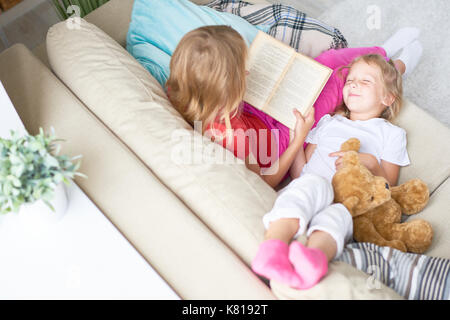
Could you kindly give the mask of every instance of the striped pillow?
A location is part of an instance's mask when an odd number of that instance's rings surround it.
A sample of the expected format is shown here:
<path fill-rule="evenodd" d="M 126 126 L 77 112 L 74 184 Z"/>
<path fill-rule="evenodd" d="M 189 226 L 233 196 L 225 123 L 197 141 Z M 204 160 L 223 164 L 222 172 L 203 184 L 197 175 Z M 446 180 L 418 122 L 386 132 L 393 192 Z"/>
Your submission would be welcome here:
<path fill-rule="evenodd" d="M 410 253 L 404 253 L 398 250 L 388 247 L 381 247 L 371 243 L 351 243 L 345 247 L 343 254 L 337 260 L 345 262 L 353 266 L 362 271 L 372 275 L 372 282 L 367 284 L 375 290 L 377 287 L 377 280 L 391 288 L 406 299 L 415 300 L 450 300 L 450 260 L 423 255 Z"/>

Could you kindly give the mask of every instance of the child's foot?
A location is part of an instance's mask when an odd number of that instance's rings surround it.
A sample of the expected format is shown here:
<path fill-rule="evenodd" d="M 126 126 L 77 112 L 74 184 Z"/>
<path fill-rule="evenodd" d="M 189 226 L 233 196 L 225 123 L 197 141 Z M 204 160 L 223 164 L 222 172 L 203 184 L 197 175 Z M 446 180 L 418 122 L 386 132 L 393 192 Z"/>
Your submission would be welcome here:
<path fill-rule="evenodd" d="M 298 289 L 307 289 L 312 287 L 320 281 L 326 274 L 328 270 L 328 260 L 325 254 L 321 250 L 313 248 L 308 248 L 304 246 L 298 241 L 293 241 L 289 248 L 289 260 L 294 266 L 296 272 L 302 280 L 302 287 Z"/>
<path fill-rule="evenodd" d="M 418 38 L 420 34 L 420 30 L 418 28 L 410 27 L 406 27 L 400 29 L 383 44 L 382 46 L 385 50 L 388 57 L 390 58 L 392 57 L 403 48 Z"/>
<path fill-rule="evenodd" d="M 283 241 L 275 239 L 269 239 L 260 244 L 258 251 L 252 262 L 252 270 L 256 273 L 270 280 L 274 280 L 290 286 L 294 288 L 298 288 L 302 282 L 298 275 L 296 274 L 294 269 L 288 258 L 289 250 L 289 246 Z"/>
<path fill-rule="evenodd" d="M 400 60 L 404 63 L 405 67 L 406 67 L 404 75 L 405 76 L 409 75 L 415 68 L 417 65 L 423 52 L 423 48 L 421 44 L 417 39 L 410 44 L 404 48 L 401 54 L 398 58 Z"/>

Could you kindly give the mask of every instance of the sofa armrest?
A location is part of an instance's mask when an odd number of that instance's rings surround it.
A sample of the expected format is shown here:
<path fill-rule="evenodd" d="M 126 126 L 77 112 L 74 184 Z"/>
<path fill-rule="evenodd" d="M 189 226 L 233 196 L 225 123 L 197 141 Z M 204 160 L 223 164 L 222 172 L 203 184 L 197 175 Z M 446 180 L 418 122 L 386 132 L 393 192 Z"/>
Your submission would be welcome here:
<path fill-rule="evenodd" d="M 89 197 L 179 295 L 185 299 L 275 299 L 267 286 L 249 270 L 245 264 L 198 219 L 173 193 L 168 190 L 136 156 L 61 83 L 51 71 L 47 68 L 23 45 L 15 45 L 0 54 L 0 78 L 28 131 L 35 134 L 41 126 L 47 132 L 52 125 L 58 136 L 66 139 L 60 152 L 71 155 L 83 154 L 83 162 L 80 171 L 87 175 L 89 179 L 79 178 L 74 180 Z"/>
<path fill-rule="evenodd" d="M 407 148 L 411 162 L 409 166 L 400 169 L 399 183 L 403 183 L 410 179 L 419 178 L 426 182 L 431 193 L 449 177 L 450 173 L 450 144 L 450 129 L 427 112 L 409 100 L 405 99 L 404 105 L 394 123 L 406 130 L 408 143 Z"/>

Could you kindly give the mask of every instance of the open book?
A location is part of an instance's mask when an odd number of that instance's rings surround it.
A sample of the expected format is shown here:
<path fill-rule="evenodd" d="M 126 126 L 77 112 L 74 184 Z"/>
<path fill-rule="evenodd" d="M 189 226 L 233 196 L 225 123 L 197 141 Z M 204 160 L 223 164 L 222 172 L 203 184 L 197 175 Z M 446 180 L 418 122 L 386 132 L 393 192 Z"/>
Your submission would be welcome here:
<path fill-rule="evenodd" d="M 248 65 L 247 89 L 243 100 L 259 109 L 293 130 L 295 129 L 296 119 L 291 109 L 296 108 L 305 116 L 315 102 L 332 73 L 331 69 L 302 54 L 298 53 L 291 47 L 263 32 L 259 31 L 250 47 Z"/>

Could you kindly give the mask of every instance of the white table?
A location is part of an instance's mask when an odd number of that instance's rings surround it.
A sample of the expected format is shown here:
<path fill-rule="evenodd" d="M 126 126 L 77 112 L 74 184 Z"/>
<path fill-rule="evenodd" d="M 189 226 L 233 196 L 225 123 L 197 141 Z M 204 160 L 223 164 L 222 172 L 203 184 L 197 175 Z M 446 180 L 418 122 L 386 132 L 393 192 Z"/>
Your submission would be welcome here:
<path fill-rule="evenodd" d="M 24 223 L 17 214 L 12 213 L 0 216 L 0 299 L 176 299 L 180 299 L 174 292 L 81 190 L 73 181 L 67 189 L 69 206 L 64 217 L 56 223 L 33 227 Z M 16 129 L 23 126 L 0 81 L 0 135 L 5 133 L 6 126 Z"/>

